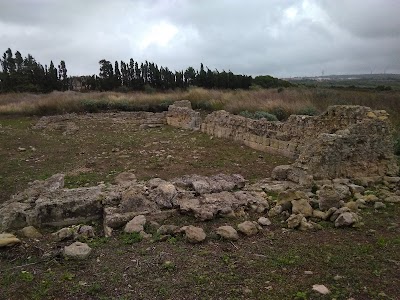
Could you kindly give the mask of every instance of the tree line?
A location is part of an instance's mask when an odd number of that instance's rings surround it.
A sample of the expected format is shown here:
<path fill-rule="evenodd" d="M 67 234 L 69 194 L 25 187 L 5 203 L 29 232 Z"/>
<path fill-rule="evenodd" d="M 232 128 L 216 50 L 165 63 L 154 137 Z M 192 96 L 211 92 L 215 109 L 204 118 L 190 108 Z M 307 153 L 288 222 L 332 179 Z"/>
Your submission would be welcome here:
<path fill-rule="evenodd" d="M 65 62 L 62 60 L 56 68 L 52 60 L 49 65 L 44 66 L 35 60 L 33 56 L 29 54 L 25 57 L 22 57 L 21 53 L 17 50 L 14 55 L 12 51 L 9 47 L 4 53 L 0 61 L 1 65 L 0 80 L 0 91 L 5 92 L 50 92 L 54 90 L 59 90 L 64 91 L 69 89 L 69 80 L 67 74 L 67 70 Z"/>
<path fill-rule="evenodd" d="M 40 64 L 29 54 L 24 59 L 20 52 L 16 51 L 14 55 L 10 47 L 5 52 L 0 60 L 2 69 L 0 73 L 0 92 L 50 92 L 54 90 L 64 91 L 69 89 L 85 91 L 144 91 L 149 89 L 161 91 L 179 88 L 183 89 L 192 86 L 196 86 L 211 89 L 248 89 L 255 84 L 265 88 L 290 86 L 290 83 L 270 76 L 258 76 L 253 79 L 251 76 L 234 74 L 230 71 L 210 70 L 201 63 L 199 71 L 190 66 L 186 70 L 172 71 L 167 67 L 159 66 L 153 62 L 140 63 L 131 58 L 129 62 L 119 61 L 112 62 L 105 59 L 99 61 L 99 75 L 68 77 L 65 61 L 61 61 L 57 68 L 51 60 L 49 66 Z"/>

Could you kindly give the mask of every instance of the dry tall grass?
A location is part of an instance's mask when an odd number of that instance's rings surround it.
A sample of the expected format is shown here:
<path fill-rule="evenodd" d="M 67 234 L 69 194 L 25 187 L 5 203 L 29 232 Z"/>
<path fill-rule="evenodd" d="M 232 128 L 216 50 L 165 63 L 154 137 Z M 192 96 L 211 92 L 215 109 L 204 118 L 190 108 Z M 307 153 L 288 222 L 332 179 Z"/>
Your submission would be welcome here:
<path fill-rule="evenodd" d="M 161 110 L 166 108 L 168 104 L 176 100 L 187 99 L 191 101 L 194 107 L 212 110 L 223 109 L 235 113 L 245 110 L 252 111 L 262 110 L 272 112 L 283 112 L 285 116 L 296 113 L 311 112 L 323 112 L 329 105 L 342 104 L 348 104 L 369 106 L 375 109 L 386 109 L 391 115 L 392 121 L 400 127 L 400 91 L 364 91 L 300 88 L 294 88 L 286 89 L 280 92 L 276 89 L 242 90 L 225 91 L 219 90 L 208 90 L 200 88 L 192 88 L 185 91 L 171 91 L 163 93 L 154 93 L 134 92 L 130 93 L 100 92 L 82 93 L 69 91 L 65 92 L 53 92 L 49 94 L 41 94 L 13 93 L 0 95 L 0 115 L 42 115 L 105 110 Z"/>

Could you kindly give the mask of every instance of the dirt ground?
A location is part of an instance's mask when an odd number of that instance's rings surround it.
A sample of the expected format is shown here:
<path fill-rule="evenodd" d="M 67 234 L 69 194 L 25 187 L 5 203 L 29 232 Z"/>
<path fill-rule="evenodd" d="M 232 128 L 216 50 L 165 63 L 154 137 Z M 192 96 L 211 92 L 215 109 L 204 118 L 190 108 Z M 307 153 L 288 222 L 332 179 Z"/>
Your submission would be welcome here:
<path fill-rule="evenodd" d="M 59 255 L 62 247 L 72 242 L 54 242 L 50 234 L 55 228 L 42 229 L 43 237 L 36 240 L 23 238 L 20 245 L 0 250 L 0 299 L 243 299 L 400 299 L 400 205 L 388 204 L 386 209 L 375 211 L 371 205 L 361 212 L 364 225 L 358 228 L 336 229 L 331 223 L 321 222 L 322 230 L 306 232 L 286 229 L 283 220 L 278 217 L 272 219 L 272 224 L 253 237 L 242 236 L 235 242 L 223 241 L 212 232 L 219 226 L 227 224 L 234 226 L 244 220 L 256 220 L 261 214 L 249 214 L 237 219 L 221 218 L 203 223 L 184 215 L 167 218 L 160 224 L 191 225 L 202 227 L 207 233 L 206 242 L 194 245 L 190 244 L 180 235 L 167 237 L 164 241 L 150 227 L 145 230 L 154 234 L 152 239 L 139 241 L 117 231 L 110 239 L 102 237 L 101 221 L 92 223 L 96 230 L 96 237 L 86 242 L 94 249 L 89 258 L 83 261 L 68 260 Z M 60 126 L 52 129 L 32 130 L 37 118 L 2 118 L 0 122 L 0 196 L 3 201 L 16 191 L 24 188 L 30 180 L 45 178 L 57 172 L 69 174 L 66 179 L 68 187 L 92 185 L 102 181 L 111 182 L 116 174 L 124 170 L 133 170 L 140 180 L 157 176 L 167 179 L 187 174 L 239 173 L 251 181 L 268 176 L 274 166 L 288 163 L 287 159 L 259 152 L 229 141 L 213 138 L 202 134 L 165 127 L 142 130 L 128 122 L 117 122 L 109 118 L 83 119 L 75 121 L 78 131 L 65 135 L 65 126 Z M 330 291 L 330 295 L 322 296 L 312 291 L 313 284 L 324 284 Z"/>

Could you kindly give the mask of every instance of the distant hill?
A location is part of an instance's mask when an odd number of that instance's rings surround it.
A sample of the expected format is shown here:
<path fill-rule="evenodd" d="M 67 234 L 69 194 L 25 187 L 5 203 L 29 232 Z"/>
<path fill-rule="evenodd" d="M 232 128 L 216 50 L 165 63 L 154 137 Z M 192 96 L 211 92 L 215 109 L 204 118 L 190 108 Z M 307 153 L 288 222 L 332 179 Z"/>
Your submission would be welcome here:
<path fill-rule="evenodd" d="M 393 89 L 400 90 L 400 74 L 347 74 L 345 75 L 332 75 L 309 77 L 300 77 L 284 78 L 284 80 L 301 85 L 321 87 L 338 87 L 336 88 L 345 87 L 343 88 L 349 87 L 366 88 L 370 89 L 375 88 L 382 90 L 389 90 Z"/>

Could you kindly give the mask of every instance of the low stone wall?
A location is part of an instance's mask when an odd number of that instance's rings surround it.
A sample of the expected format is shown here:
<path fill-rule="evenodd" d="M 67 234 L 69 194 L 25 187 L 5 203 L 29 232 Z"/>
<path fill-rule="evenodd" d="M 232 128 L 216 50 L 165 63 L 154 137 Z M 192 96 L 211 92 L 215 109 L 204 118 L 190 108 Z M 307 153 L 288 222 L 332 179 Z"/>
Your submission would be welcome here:
<path fill-rule="evenodd" d="M 367 107 L 343 105 L 341 106 L 330 106 L 326 112 L 318 116 L 305 116 L 293 115 L 285 122 L 261 120 L 255 120 L 232 114 L 225 111 L 217 111 L 209 114 L 201 124 L 201 131 L 213 136 L 235 140 L 255 149 L 296 159 L 293 167 L 299 169 L 295 173 L 302 171 L 312 175 L 317 179 L 344 177 L 353 178 L 365 176 L 374 176 L 397 175 L 398 168 L 393 151 L 392 129 L 386 111 L 374 110 Z M 184 107 L 172 105 L 167 115 L 167 123 L 173 126 L 190 129 L 197 129 L 199 118 L 187 103 Z M 195 122 L 197 126 L 192 126 Z"/>

